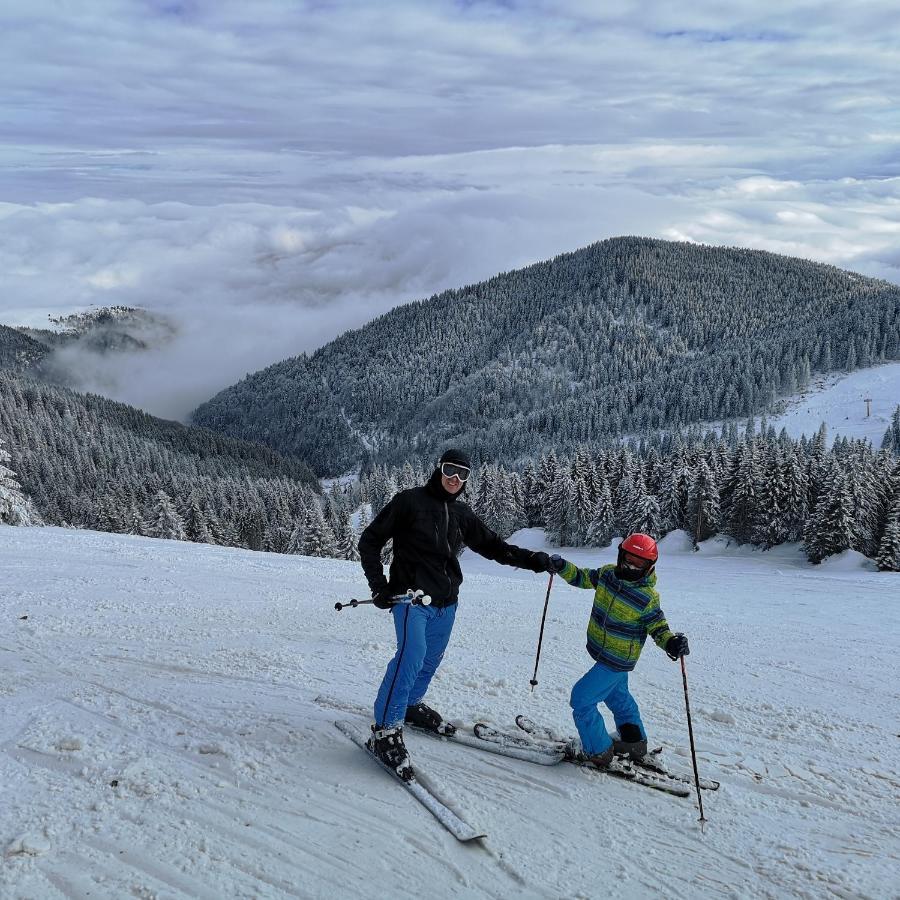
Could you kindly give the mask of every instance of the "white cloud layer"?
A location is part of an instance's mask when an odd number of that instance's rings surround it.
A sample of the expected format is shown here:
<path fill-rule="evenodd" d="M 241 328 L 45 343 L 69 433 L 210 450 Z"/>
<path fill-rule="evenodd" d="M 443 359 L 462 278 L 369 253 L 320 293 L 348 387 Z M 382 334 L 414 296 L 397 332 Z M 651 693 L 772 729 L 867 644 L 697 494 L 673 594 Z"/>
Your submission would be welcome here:
<path fill-rule="evenodd" d="M 179 323 L 179 339 L 160 350 L 124 360 L 93 361 L 89 386 L 166 416 L 177 417 L 248 371 L 314 347 L 398 304 L 622 233 L 759 248 L 811 258 L 900 282 L 900 113 L 894 100 L 900 77 L 897 16 L 890 3 L 694 4 L 686 11 L 667 3 L 592 4 L 572 2 L 254 2 L 86 0 L 76 6 L 39 2 L 6 4 L 0 12 L 0 47 L 4 60 L 0 203 L 0 322 L 42 324 L 47 314 L 116 303 L 160 309 Z"/>

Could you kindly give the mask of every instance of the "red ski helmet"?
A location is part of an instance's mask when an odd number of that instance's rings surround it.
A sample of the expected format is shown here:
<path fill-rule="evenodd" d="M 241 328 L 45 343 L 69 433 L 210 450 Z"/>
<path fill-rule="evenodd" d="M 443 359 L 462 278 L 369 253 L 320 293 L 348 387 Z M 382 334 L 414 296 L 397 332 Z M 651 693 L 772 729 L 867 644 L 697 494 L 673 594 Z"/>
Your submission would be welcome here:
<path fill-rule="evenodd" d="M 619 549 L 624 550 L 633 555 L 654 563 L 658 560 L 658 547 L 656 542 L 653 538 L 646 534 L 640 533 L 634 533 L 627 537 L 621 544 Z"/>
<path fill-rule="evenodd" d="M 634 533 L 626 538 L 619 546 L 616 573 L 617 577 L 630 581 L 637 581 L 649 575 L 653 570 L 658 557 L 658 548 L 655 540 L 648 535 L 641 533 Z"/>

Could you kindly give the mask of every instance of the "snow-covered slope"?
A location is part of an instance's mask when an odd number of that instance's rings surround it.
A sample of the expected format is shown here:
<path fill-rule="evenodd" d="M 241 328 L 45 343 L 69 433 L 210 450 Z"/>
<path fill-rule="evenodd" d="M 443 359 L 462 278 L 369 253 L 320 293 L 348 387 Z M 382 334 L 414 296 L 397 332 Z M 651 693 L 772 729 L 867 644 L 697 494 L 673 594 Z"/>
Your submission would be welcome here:
<path fill-rule="evenodd" d="M 817 432 L 822 422 L 826 422 L 829 437 L 868 438 L 875 448 L 879 448 L 892 416 L 900 401 L 900 361 L 853 372 L 842 376 L 816 376 L 810 384 L 809 388 L 788 402 L 785 412 L 769 421 L 778 429 L 784 426 L 791 437 L 798 438 L 804 434 L 811 437 Z M 866 397 L 871 400 L 867 413 Z"/>
<path fill-rule="evenodd" d="M 704 795 L 708 827 L 701 834 L 695 805 L 569 766 L 539 767 L 412 735 L 411 752 L 458 811 L 490 834 L 483 846 L 462 845 L 331 725 L 338 716 L 366 723 L 375 685 L 394 646 L 390 618 L 370 607 L 336 613 L 333 605 L 365 590 L 357 565 L 86 532 L 0 527 L 3 633 L 0 637 L 0 894 L 3 898 L 450 897 L 896 897 L 900 849 L 896 716 L 900 598 L 898 581 L 851 553 L 810 568 L 794 547 L 762 553 L 714 543 L 693 555 L 679 534 L 664 540 L 659 582 L 669 621 L 692 638 L 688 669 L 702 775 L 722 780 L 720 792 Z M 458 721 L 480 716 L 508 726 L 519 710 L 568 732 L 567 691 L 591 663 L 583 647 L 591 594 L 561 584 L 553 588 L 537 691 L 528 693 L 546 579 L 500 567 L 465 554 L 467 578 L 453 641 L 429 699 Z M 666 743 L 670 765 L 689 767 L 680 669 L 650 644 L 631 681 L 653 740 Z M 608 561 L 612 551 L 570 553 L 583 563 Z M 535 545 L 541 534 L 528 531 L 519 540 Z"/>

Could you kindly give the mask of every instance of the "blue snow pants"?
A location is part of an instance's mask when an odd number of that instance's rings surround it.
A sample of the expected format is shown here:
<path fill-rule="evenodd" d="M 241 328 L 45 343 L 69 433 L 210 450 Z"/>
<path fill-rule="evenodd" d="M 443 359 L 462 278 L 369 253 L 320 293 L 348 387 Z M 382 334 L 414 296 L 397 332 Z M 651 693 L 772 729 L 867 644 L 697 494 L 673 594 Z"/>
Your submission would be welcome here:
<path fill-rule="evenodd" d="M 570 699 L 574 719 L 584 751 L 589 755 L 601 754 L 610 747 L 612 742 L 598 708 L 598 703 L 605 703 L 612 713 L 617 727 L 629 723 L 639 726 L 643 740 L 646 735 L 637 704 L 628 689 L 628 672 L 619 672 L 597 663 L 573 687 Z"/>
<path fill-rule="evenodd" d="M 442 659 L 452 631 L 457 607 L 456 603 L 442 608 L 404 604 L 395 605 L 391 610 L 397 639 L 397 651 L 388 666 L 377 695 L 374 708 L 375 723 L 381 727 L 403 723 L 407 706 L 419 703 L 425 695 L 432 678 Z"/>

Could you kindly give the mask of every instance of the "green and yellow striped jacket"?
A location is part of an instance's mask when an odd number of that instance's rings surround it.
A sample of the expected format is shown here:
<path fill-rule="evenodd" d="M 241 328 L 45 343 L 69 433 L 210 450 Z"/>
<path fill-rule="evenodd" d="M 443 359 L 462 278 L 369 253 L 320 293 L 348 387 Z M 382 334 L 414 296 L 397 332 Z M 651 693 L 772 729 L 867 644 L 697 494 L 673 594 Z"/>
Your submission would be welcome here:
<path fill-rule="evenodd" d="M 607 565 L 597 569 L 580 569 L 567 560 L 560 574 L 571 585 L 586 589 L 595 588 L 594 601 L 587 633 L 587 649 L 592 658 L 616 671 L 630 671 L 634 668 L 649 633 L 657 645 L 664 649 L 667 641 L 673 636 L 659 603 L 655 572 L 637 582 L 628 582 L 617 578 L 614 573 L 615 565 Z"/>

